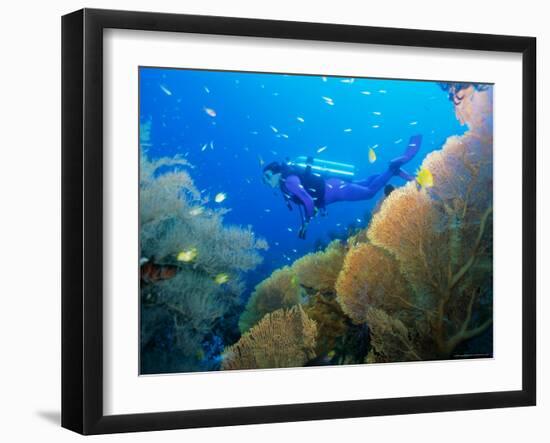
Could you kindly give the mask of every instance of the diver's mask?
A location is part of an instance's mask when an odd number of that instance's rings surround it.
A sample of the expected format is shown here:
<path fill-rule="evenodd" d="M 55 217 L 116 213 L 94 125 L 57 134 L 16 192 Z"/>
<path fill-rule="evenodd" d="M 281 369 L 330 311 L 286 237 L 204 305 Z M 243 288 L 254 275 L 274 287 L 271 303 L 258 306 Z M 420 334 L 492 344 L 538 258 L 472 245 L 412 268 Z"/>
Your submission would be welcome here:
<path fill-rule="evenodd" d="M 264 172 L 263 177 L 263 181 L 268 185 L 273 188 L 275 188 L 279 185 L 281 177 L 281 173 L 274 173 L 270 170 L 268 170 Z"/>

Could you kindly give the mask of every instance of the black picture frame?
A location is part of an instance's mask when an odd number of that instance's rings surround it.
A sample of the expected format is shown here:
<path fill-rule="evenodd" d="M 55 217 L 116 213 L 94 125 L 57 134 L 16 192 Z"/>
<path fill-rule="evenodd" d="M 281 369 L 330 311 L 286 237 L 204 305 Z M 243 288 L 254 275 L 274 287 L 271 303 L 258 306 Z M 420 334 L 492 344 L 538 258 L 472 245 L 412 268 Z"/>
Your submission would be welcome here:
<path fill-rule="evenodd" d="M 64 16 L 62 20 L 62 426 L 82 434 L 95 434 L 312 420 L 536 405 L 536 57 L 536 38 L 526 37 L 400 29 L 221 17 L 84 9 Z M 521 54 L 523 67 L 522 172 L 523 213 L 522 326 L 522 390 L 493 392 L 299 404 L 289 404 L 122 415 L 103 415 L 103 345 L 102 341 L 103 311 L 102 287 L 103 281 L 103 146 L 103 31 L 108 28 L 309 40 L 505 52 Z"/>

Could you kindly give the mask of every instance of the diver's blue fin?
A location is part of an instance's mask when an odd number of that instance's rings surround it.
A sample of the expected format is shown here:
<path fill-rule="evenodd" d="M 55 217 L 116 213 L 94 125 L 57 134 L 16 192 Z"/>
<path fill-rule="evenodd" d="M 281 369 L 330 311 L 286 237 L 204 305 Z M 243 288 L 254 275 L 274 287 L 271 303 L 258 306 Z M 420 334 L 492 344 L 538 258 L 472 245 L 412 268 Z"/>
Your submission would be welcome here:
<path fill-rule="evenodd" d="M 422 140 L 422 135 L 415 135 L 410 138 L 409 143 L 405 152 L 403 156 L 406 162 L 410 161 L 416 154 L 419 150 L 421 146 Z"/>
<path fill-rule="evenodd" d="M 403 155 L 394 159 L 390 163 L 390 170 L 394 171 L 394 174 L 399 175 L 401 174 L 401 166 L 408 162 L 416 155 L 420 148 L 422 140 L 422 135 L 415 135 L 410 138 L 408 146 Z"/>

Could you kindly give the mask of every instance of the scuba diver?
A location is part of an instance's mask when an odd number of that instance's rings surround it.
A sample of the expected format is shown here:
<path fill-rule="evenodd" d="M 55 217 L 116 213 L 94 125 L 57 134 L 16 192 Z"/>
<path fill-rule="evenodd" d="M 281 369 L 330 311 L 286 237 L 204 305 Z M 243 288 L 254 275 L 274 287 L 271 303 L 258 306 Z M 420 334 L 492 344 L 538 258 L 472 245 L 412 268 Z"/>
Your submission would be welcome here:
<path fill-rule="evenodd" d="M 359 201 L 371 199 L 380 189 L 384 188 L 392 177 L 398 176 L 407 181 L 414 180 L 413 176 L 404 171 L 401 167 L 414 157 L 420 148 L 422 135 L 415 135 L 410 138 L 408 146 L 403 155 L 390 161 L 388 168 L 385 172 L 371 176 L 364 180 L 353 181 L 355 166 L 302 156 L 292 161 L 280 162 L 273 162 L 265 166 L 263 170 L 263 181 L 273 188 L 279 187 L 289 210 L 292 210 L 291 202 L 297 205 L 300 211 L 301 219 L 301 226 L 298 238 L 305 239 L 307 228 L 310 221 L 319 212 L 324 216 L 327 205 L 337 202 L 346 201 Z"/>

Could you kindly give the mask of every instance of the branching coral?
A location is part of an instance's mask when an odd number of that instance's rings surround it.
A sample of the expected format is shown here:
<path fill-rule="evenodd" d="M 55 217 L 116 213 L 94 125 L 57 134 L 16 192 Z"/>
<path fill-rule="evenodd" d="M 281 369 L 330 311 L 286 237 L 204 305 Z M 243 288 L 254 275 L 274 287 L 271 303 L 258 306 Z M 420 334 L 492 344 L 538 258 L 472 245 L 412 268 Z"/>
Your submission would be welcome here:
<path fill-rule="evenodd" d="M 223 354 L 222 369 L 249 369 L 295 367 L 302 366 L 315 356 L 315 347 L 317 330 L 316 323 L 308 317 L 300 306 L 295 306 L 287 310 L 280 309 L 267 315 L 255 326 L 249 332 L 245 333 L 237 343 L 227 348 Z"/>
<path fill-rule="evenodd" d="M 141 368 L 143 373 L 190 371 L 212 369 L 203 359 L 204 340 L 209 336 L 216 321 L 233 310 L 243 289 L 241 274 L 256 267 L 261 261 L 259 250 L 268 247 L 263 239 L 256 239 L 250 228 L 223 226 L 223 212 L 206 209 L 203 205 L 207 202 L 201 196 L 188 172 L 190 166 L 184 158 L 160 159 L 153 162 L 142 155 L 140 165 L 140 256 L 149 260 L 145 265 L 155 269 L 170 269 L 157 278 L 149 272 L 142 272 L 141 304 Z M 189 261 L 178 261 L 177 256 L 181 251 L 195 249 L 197 254 Z M 213 277 L 220 273 L 228 274 L 229 280 L 222 285 L 215 282 Z M 192 210 L 201 207 L 200 211 Z"/>
<path fill-rule="evenodd" d="M 257 285 L 248 302 L 239 322 L 239 327 L 242 332 L 246 332 L 267 314 L 281 308 L 289 308 L 301 302 L 303 295 L 303 291 L 293 270 L 289 267 L 284 267 L 276 271 L 269 277 Z"/>

